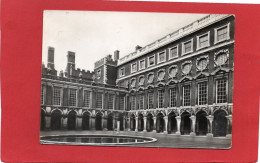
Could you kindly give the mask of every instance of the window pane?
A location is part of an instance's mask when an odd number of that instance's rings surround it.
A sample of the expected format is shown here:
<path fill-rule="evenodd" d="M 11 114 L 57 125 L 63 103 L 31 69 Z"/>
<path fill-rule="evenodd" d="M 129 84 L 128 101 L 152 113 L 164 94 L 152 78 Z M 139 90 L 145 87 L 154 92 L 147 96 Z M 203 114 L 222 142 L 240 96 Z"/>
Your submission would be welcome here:
<path fill-rule="evenodd" d="M 159 90 L 158 93 L 158 108 L 163 108 L 163 103 L 164 99 L 163 101 L 164 95 L 164 90 Z"/>
<path fill-rule="evenodd" d="M 151 109 L 153 108 L 153 93 L 149 93 L 148 96 L 148 108 Z"/>
<path fill-rule="evenodd" d="M 185 85 L 183 88 L 183 105 L 186 106 L 190 106 L 190 85 Z"/>
<path fill-rule="evenodd" d="M 221 80 L 217 80 L 217 103 L 223 103 L 227 102 L 226 91 L 227 91 L 226 86 L 226 79 L 219 79 Z"/>
<path fill-rule="evenodd" d="M 184 53 L 190 52 L 191 50 L 192 44 L 191 46 L 191 41 L 184 43 Z"/>
<path fill-rule="evenodd" d="M 177 95 L 176 88 L 171 88 L 170 91 L 170 107 L 175 107 L 176 105 L 176 104 L 177 98 L 176 100 Z"/>
<path fill-rule="evenodd" d="M 57 87 L 54 87 L 53 101 L 53 105 L 61 105 L 61 88 Z"/>
<path fill-rule="evenodd" d="M 203 83 L 199 83 L 198 86 L 198 103 L 199 105 L 203 105 L 207 104 L 207 82 L 201 82 Z"/>
<path fill-rule="evenodd" d="M 98 92 L 97 91 L 96 98 L 96 108 L 102 109 L 102 104 L 103 100 L 102 97 L 102 93 Z"/>
<path fill-rule="evenodd" d="M 143 60 L 141 61 L 140 62 L 140 69 L 144 69 L 145 67 L 145 61 Z"/>
<path fill-rule="evenodd" d="M 112 109 L 110 110 L 114 109 L 114 95 L 113 94 L 109 94 L 108 97 L 108 109 Z"/>
<path fill-rule="evenodd" d="M 165 60 L 165 53 L 163 52 L 161 53 L 159 53 L 159 62 L 161 62 Z"/>
<path fill-rule="evenodd" d="M 42 85 L 41 88 L 41 104 L 44 104 L 44 89 Z"/>
<path fill-rule="evenodd" d="M 125 100 L 124 96 L 120 96 L 119 99 L 119 110 L 125 110 L 124 106 L 125 106 L 124 102 L 125 104 Z"/>
<path fill-rule="evenodd" d="M 69 106 L 76 106 L 76 100 L 77 94 L 76 96 L 77 90 L 75 89 L 70 89 L 69 100 Z"/>
<path fill-rule="evenodd" d="M 177 47 L 175 47 L 171 49 L 170 52 L 170 58 L 178 57 L 177 56 Z"/>
<path fill-rule="evenodd" d="M 217 30 L 217 41 L 219 41 L 227 39 L 227 34 L 228 30 L 227 32 L 227 26 L 223 27 Z"/>
<path fill-rule="evenodd" d="M 130 106 L 131 110 L 135 110 L 136 102 L 135 96 L 131 96 L 131 101 L 130 99 L 131 104 L 130 102 L 131 108 Z"/>
<path fill-rule="evenodd" d="M 155 60 L 154 56 L 150 57 L 149 58 L 149 65 L 154 65 L 155 64 Z"/>
<path fill-rule="evenodd" d="M 140 95 L 139 98 L 139 109 L 142 110 L 144 109 L 144 95 Z"/>
<path fill-rule="evenodd" d="M 199 47 L 203 47 L 208 46 L 208 40 L 209 42 L 208 38 L 208 34 L 207 34 L 203 36 L 200 36 L 199 39 Z"/>
<path fill-rule="evenodd" d="M 84 106 L 86 107 L 90 107 L 90 93 L 92 92 L 85 90 L 84 93 Z"/>

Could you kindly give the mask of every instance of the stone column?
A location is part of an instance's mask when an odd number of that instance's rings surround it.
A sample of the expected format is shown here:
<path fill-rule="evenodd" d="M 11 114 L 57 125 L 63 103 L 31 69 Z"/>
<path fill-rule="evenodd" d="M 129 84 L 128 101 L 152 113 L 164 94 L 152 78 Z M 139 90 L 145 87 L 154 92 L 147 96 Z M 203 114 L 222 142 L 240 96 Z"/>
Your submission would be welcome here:
<path fill-rule="evenodd" d="M 67 130 L 67 124 L 68 118 L 64 116 L 64 117 L 61 118 L 62 129 Z"/>
<path fill-rule="evenodd" d="M 113 132 L 116 128 L 116 119 L 117 118 L 113 117 Z"/>
<path fill-rule="evenodd" d="M 119 134 L 120 130 L 120 121 L 118 119 L 117 124 L 117 131 Z"/>
<path fill-rule="evenodd" d="M 90 127 L 91 125 L 90 130 L 95 130 L 95 117 L 91 117 L 90 120 Z"/>
<path fill-rule="evenodd" d="M 227 127 L 227 133 L 226 137 L 231 138 L 232 136 L 232 115 L 230 115 L 226 116 L 227 119 L 229 123 L 228 122 L 229 125 Z"/>
<path fill-rule="evenodd" d="M 127 127 L 129 132 L 130 130 L 131 132 L 131 120 L 132 119 L 128 118 Z"/>
<path fill-rule="evenodd" d="M 45 117 L 45 128 L 46 130 L 50 130 L 51 128 L 51 117 L 47 115 Z"/>
<path fill-rule="evenodd" d="M 147 117 L 146 116 L 142 118 L 144 118 L 144 130 L 142 131 L 147 132 L 146 125 L 147 121 Z"/>
<path fill-rule="evenodd" d="M 191 131 L 193 131 L 189 134 L 192 136 L 196 136 L 195 129 L 196 117 L 193 115 L 191 115 L 190 118 L 192 122 Z"/>
<path fill-rule="evenodd" d="M 77 119 L 75 120 L 77 120 L 76 124 L 77 124 L 76 128 L 77 130 L 81 130 L 82 128 L 82 117 L 77 117 Z"/>
<path fill-rule="evenodd" d="M 177 130 L 176 134 L 179 135 L 181 134 L 180 131 L 181 120 L 181 116 L 176 116 L 177 126 Z"/>
<path fill-rule="evenodd" d="M 123 121 L 123 132 L 126 128 L 126 124 L 125 126 L 126 121 L 124 116 Z"/>
<path fill-rule="evenodd" d="M 102 130 L 107 131 L 108 130 L 107 127 L 107 118 L 102 118 Z"/>
<path fill-rule="evenodd" d="M 213 132 L 212 134 L 213 130 L 212 126 L 213 128 L 212 124 L 214 116 L 210 115 L 208 116 L 206 116 L 210 123 L 210 128 L 209 133 L 207 133 L 208 138 L 209 137 L 213 137 Z"/>
<path fill-rule="evenodd" d="M 156 122 L 157 118 L 155 117 L 153 117 L 154 123 L 153 133 L 154 132 L 156 132 Z"/>
<path fill-rule="evenodd" d="M 163 118 L 165 123 L 164 133 L 167 134 L 168 132 L 168 116 L 166 116 Z"/>
<path fill-rule="evenodd" d="M 135 118 L 136 122 L 135 132 L 138 132 L 138 117 Z"/>

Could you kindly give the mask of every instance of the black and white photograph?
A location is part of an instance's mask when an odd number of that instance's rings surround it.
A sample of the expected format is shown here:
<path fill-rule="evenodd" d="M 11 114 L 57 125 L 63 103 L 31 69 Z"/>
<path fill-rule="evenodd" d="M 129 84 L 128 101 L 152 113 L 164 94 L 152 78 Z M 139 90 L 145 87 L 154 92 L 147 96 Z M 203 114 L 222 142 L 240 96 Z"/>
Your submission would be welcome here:
<path fill-rule="evenodd" d="M 234 63 L 235 23 L 235 15 L 183 13 L 135 12 L 91 11 L 45 10 L 43 16 L 43 32 L 41 85 L 40 125 L 40 135 L 39 142 L 43 145 L 70 145 L 103 146 L 147 147 L 221 149 L 230 149 L 232 145 L 233 84 Z"/>

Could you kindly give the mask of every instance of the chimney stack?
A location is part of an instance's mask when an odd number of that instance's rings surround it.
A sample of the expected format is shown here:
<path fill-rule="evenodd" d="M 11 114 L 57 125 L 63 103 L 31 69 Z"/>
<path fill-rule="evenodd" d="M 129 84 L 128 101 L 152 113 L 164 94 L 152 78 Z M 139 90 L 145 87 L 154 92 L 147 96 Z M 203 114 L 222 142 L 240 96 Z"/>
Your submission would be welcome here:
<path fill-rule="evenodd" d="M 115 50 L 114 53 L 114 61 L 118 61 L 119 59 L 119 55 L 120 51 L 119 50 Z"/>
<path fill-rule="evenodd" d="M 136 51 L 142 48 L 141 46 L 137 45 L 135 48 Z"/>
<path fill-rule="evenodd" d="M 47 67 L 48 67 L 53 70 L 54 70 L 54 48 L 52 47 L 48 47 L 48 57 L 47 61 L 48 59 L 47 63 Z"/>
<path fill-rule="evenodd" d="M 69 74 L 67 76 L 69 77 L 73 74 L 71 73 L 73 69 L 74 71 L 75 69 L 75 52 L 68 51 L 67 58 L 67 63 L 66 72 Z"/>

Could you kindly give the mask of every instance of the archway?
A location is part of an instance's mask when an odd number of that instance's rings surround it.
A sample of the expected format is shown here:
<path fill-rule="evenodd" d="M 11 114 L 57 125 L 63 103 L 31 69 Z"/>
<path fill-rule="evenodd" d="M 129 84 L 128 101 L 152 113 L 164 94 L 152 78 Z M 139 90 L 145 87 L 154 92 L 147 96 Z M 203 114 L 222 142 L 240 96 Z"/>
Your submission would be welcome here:
<path fill-rule="evenodd" d="M 95 122 L 95 129 L 98 130 L 102 130 L 102 114 L 101 113 L 97 113 L 96 115 Z"/>
<path fill-rule="evenodd" d="M 51 115 L 51 129 L 54 130 L 60 130 L 61 128 L 61 118 L 62 116 L 61 111 L 57 110 L 54 110 Z"/>
<path fill-rule="evenodd" d="M 186 112 L 184 112 L 183 114 L 182 112 L 181 119 L 181 133 L 182 135 L 186 135 L 190 134 L 191 130 L 191 126 L 190 113 Z"/>
<path fill-rule="evenodd" d="M 153 115 L 152 114 L 148 114 L 147 117 L 147 128 L 146 126 L 147 132 L 149 132 L 153 131 L 154 122 L 153 119 Z"/>
<path fill-rule="evenodd" d="M 160 113 L 157 115 L 156 126 L 156 131 L 159 133 L 164 131 L 164 124 L 165 126 L 164 121 L 164 117 L 162 113 Z"/>
<path fill-rule="evenodd" d="M 130 129 L 131 131 L 135 131 L 136 123 L 135 116 L 132 114 L 130 118 Z"/>
<path fill-rule="evenodd" d="M 169 114 L 168 117 L 168 133 L 175 133 L 177 130 L 177 122 L 175 116 L 176 118 L 176 114 L 173 112 Z"/>
<path fill-rule="evenodd" d="M 82 118 L 82 129 L 85 130 L 89 130 L 90 128 L 90 114 L 88 112 L 84 112 Z"/>
<path fill-rule="evenodd" d="M 109 114 L 107 118 L 107 129 L 110 131 L 114 130 L 113 129 L 113 123 L 114 125 L 113 121 L 114 117 L 113 119 L 113 114 Z"/>
<path fill-rule="evenodd" d="M 226 115 L 227 115 L 225 111 L 221 110 L 219 110 L 214 113 L 213 126 L 213 136 L 215 137 L 226 136 L 227 128 L 227 120 Z"/>
<path fill-rule="evenodd" d="M 144 121 L 143 116 L 144 115 L 140 114 L 138 116 L 138 131 L 143 131 L 144 129 Z"/>
<path fill-rule="evenodd" d="M 41 117 L 40 126 L 40 130 L 44 130 L 45 128 L 45 113 L 42 109 L 41 111 L 41 115 L 40 119 Z"/>
<path fill-rule="evenodd" d="M 206 135 L 208 131 L 208 121 L 206 115 L 207 117 L 207 113 L 204 111 L 199 111 L 196 115 L 196 123 L 195 127 L 196 135 Z"/>
<path fill-rule="evenodd" d="M 74 111 L 70 111 L 68 115 L 68 123 L 67 124 L 68 130 L 75 130 L 76 128 L 76 123 L 77 113 Z"/>

